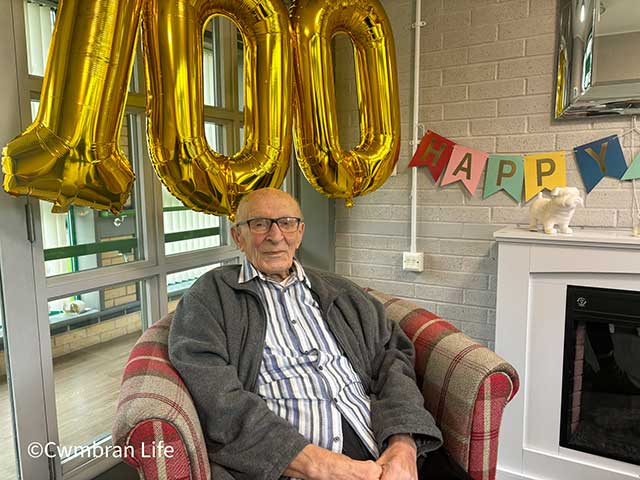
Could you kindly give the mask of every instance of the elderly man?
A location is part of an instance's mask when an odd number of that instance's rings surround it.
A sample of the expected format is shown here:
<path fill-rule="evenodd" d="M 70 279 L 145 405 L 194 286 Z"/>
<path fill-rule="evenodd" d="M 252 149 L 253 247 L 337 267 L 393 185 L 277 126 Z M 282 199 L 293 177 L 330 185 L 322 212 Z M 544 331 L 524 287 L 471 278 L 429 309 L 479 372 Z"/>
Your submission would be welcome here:
<path fill-rule="evenodd" d="M 355 284 L 336 275 L 304 267 L 293 257 L 303 238 L 304 225 L 298 203 L 286 193 L 275 189 L 260 189 L 245 196 L 238 207 L 237 220 L 230 233 L 245 257 L 242 264 L 217 268 L 202 276 L 187 292 L 176 309 L 169 338 L 170 359 L 189 388 L 202 423 L 214 479 L 276 479 L 283 477 L 325 480 L 413 480 L 422 479 L 467 478 L 465 474 L 427 474 L 432 462 L 419 460 L 442 444 L 441 435 L 430 414 L 423 407 L 423 400 L 415 382 L 412 344 L 396 324 L 387 320 L 382 306 Z"/>

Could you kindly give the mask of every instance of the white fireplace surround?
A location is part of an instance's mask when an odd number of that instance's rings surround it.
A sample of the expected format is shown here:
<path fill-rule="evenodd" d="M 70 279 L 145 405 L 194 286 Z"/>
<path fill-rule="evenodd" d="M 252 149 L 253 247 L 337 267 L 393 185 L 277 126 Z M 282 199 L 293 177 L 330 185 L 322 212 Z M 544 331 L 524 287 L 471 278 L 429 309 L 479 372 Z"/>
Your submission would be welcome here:
<path fill-rule="evenodd" d="M 571 235 L 548 235 L 515 228 L 505 228 L 494 234 L 499 246 L 497 289 L 496 335 L 496 351 L 516 368 L 521 380 L 520 391 L 505 410 L 500 435 L 497 480 L 628 480 L 640 478 L 640 466 L 564 448 L 559 446 L 561 392 L 567 284 L 640 291 L 640 238 L 633 237 L 630 232 L 602 230 L 580 230 Z"/>

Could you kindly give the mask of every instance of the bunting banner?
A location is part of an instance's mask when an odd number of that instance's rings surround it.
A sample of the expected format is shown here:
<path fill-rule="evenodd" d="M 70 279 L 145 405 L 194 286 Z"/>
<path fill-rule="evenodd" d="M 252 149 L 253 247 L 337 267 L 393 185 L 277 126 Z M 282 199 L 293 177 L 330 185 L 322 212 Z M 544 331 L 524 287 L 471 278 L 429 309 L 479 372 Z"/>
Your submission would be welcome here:
<path fill-rule="evenodd" d="M 456 144 L 452 141 L 429 130 L 423 137 L 408 167 L 426 166 L 429 170 L 435 182 L 437 182 L 442 172 L 450 159 L 453 149 Z"/>
<path fill-rule="evenodd" d="M 487 153 L 472 149 L 459 145 L 455 145 L 441 181 L 441 187 L 459 181 L 460 181 L 472 196 L 474 194 L 481 177 L 487 161 L 488 155 Z"/>
<path fill-rule="evenodd" d="M 638 153 L 633 160 L 627 171 L 626 171 L 621 180 L 632 180 L 640 178 L 640 153 Z"/>
<path fill-rule="evenodd" d="M 520 202 L 522 196 L 524 177 L 524 161 L 522 156 L 512 156 L 490 155 L 488 158 L 485 179 L 483 198 L 485 199 L 501 190 L 505 190 L 516 202 Z"/>
<path fill-rule="evenodd" d="M 566 186 L 566 159 L 565 152 L 551 152 L 546 153 L 527 155 L 524 158 L 525 197 L 525 201 L 528 201 L 544 189 L 552 190 L 556 187 L 562 187 Z"/>
<path fill-rule="evenodd" d="M 625 173 L 627 167 L 622 149 L 617 135 L 613 135 L 574 148 L 576 159 L 585 188 L 588 194 L 605 176 L 614 178 L 621 179 Z"/>
<path fill-rule="evenodd" d="M 566 168 L 566 152 L 562 151 L 524 155 L 493 155 L 463 146 L 430 130 L 423 137 L 408 167 L 426 166 L 436 182 L 441 178 L 441 187 L 456 182 L 461 182 L 471 195 L 474 195 L 486 166 L 483 198 L 485 199 L 501 190 L 505 190 L 516 202 L 520 202 L 524 190 L 526 203 L 544 189 L 550 190 L 567 185 Z M 632 180 L 640 178 L 640 152 L 636 155 L 628 169 L 618 135 L 612 135 L 574 148 L 577 165 L 588 194 L 604 176 L 625 180 Z"/>

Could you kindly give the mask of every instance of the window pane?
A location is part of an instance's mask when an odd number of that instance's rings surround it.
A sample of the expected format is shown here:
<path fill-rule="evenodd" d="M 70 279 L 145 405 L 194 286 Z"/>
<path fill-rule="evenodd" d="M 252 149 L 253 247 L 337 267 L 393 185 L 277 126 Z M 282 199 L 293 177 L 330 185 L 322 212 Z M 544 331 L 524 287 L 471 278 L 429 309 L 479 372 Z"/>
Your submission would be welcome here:
<path fill-rule="evenodd" d="M 242 36 L 238 31 L 237 38 L 237 80 L 236 84 L 238 85 L 238 110 L 243 112 L 244 108 L 244 46 Z"/>
<path fill-rule="evenodd" d="M 51 40 L 55 25 L 56 11 L 58 0 L 26 0 L 24 5 L 25 13 L 25 29 L 27 44 L 28 70 L 30 75 L 44 76 Z M 134 62 L 132 75 L 130 79 L 129 88 L 129 92 L 138 92 L 141 90 L 137 80 L 139 76 L 139 63 L 136 56 Z"/>
<path fill-rule="evenodd" d="M 205 121 L 205 136 L 208 143 L 210 147 L 214 150 L 219 153 L 226 154 L 228 149 L 226 148 L 225 139 L 225 129 L 224 125 L 216 123 Z"/>
<path fill-rule="evenodd" d="M 5 346 L 7 340 L 5 336 L 2 295 L 0 284 L 0 478 L 10 480 L 18 479 L 17 468 L 17 462 L 15 448 L 15 428 L 9 384 L 8 385 L 9 371 L 7 367 L 7 356 Z"/>
<path fill-rule="evenodd" d="M 106 211 L 97 211 L 87 207 L 72 206 L 67 213 L 51 213 L 51 202 L 40 201 L 41 219 L 46 275 L 51 276 L 75 272 L 139 260 L 143 257 L 139 242 L 137 215 L 141 214 L 140 205 L 136 200 L 138 196 L 138 182 L 135 182 L 133 191 L 120 214 L 116 215 Z M 126 156 L 133 165 L 133 170 L 137 173 L 138 144 L 141 140 L 138 131 L 139 120 L 137 114 L 124 114 L 121 136 L 121 147 Z M 38 101 L 31 101 L 32 111 L 37 110 Z"/>
<path fill-rule="evenodd" d="M 222 93 L 222 79 L 221 68 L 223 61 L 221 57 L 220 40 L 219 18 L 214 18 L 206 24 L 204 32 L 203 67 L 204 105 L 220 107 L 224 107 L 224 103 Z"/>
<path fill-rule="evenodd" d="M 237 257 L 225 261 L 188 270 L 172 273 L 167 275 L 168 305 L 168 311 L 170 312 L 174 310 L 185 291 L 203 274 L 210 270 L 223 265 L 238 263 L 239 259 Z"/>
<path fill-rule="evenodd" d="M 225 219 L 213 215 L 192 211 L 176 198 L 171 195 L 163 184 L 162 188 L 163 194 L 164 226 L 165 232 L 165 253 L 170 255 L 219 246 L 227 244 L 225 234 Z M 225 126 L 217 123 L 205 122 L 205 136 L 210 147 L 217 152 L 225 154 L 227 150 L 225 139 Z"/>
<path fill-rule="evenodd" d="M 217 216 L 193 211 L 186 207 L 177 199 L 171 195 L 163 185 L 163 200 L 165 239 L 165 253 L 170 255 L 219 246 L 226 244 L 222 230 L 224 226 L 224 220 Z"/>
<path fill-rule="evenodd" d="M 31 75 L 44 76 L 44 73 L 47 60 L 49 47 L 55 24 L 55 5 L 58 2 L 39 2 L 28 0 L 24 3 L 25 21 L 25 29 L 27 44 L 28 70 Z"/>
<path fill-rule="evenodd" d="M 140 72 L 141 66 L 139 61 L 140 57 L 138 54 L 142 51 L 138 48 L 134 53 L 133 67 L 130 75 L 129 82 L 128 91 L 132 93 L 142 93 L 142 89 L 138 81 L 141 77 Z M 140 30 L 139 35 L 142 34 Z"/>
<path fill-rule="evenodd" d="M 55 390 L 60 446 L 83 446 L 109 436 L 117 402 L 122 372 L 133 345 L 140 335 L 144 324 L 141 303 L 144 281 L 112 286 L 59 299 L 50 300 L 48 304 L 54 371 Z"/>

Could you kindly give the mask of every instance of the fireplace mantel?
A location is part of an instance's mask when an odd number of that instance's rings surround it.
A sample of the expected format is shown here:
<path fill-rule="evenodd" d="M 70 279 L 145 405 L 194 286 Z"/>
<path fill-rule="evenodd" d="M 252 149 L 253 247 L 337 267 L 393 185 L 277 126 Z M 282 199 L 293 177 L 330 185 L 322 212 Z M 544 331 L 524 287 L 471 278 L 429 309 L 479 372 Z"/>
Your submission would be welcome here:
<path fill-rule="evenodd" d="M 495 233 L 498 246 L 497 308 L 496 315 L 496 351 L 516 368 L 521 378 L 522 388 L 506 409 L 501 429 L 497 479 L 505 480 L 628 480 L 640 478 L 639 466 L 559 447 L 562 371 L 567 284 L 640 291 L 640 238 L 633 237 L 630 231 L 596 230 L 577 230 L 571 235 L 549 235 L 518 228 L 505 228 Z"/>
<path fill-rule="evenodd" d="M 533 232 L 523 228 L 508 227 L 495 232 L 494 236 L 498 242 L 505 242 L 562 246 L 586 246 L 598 248 L 625 248 L 640 249 L 640 237 L 633 237 L 630 231 L 604 230 L 575 230 L 573 234 L 568 235 L 564 234 L 551 235 L 540 232 Z"/>

